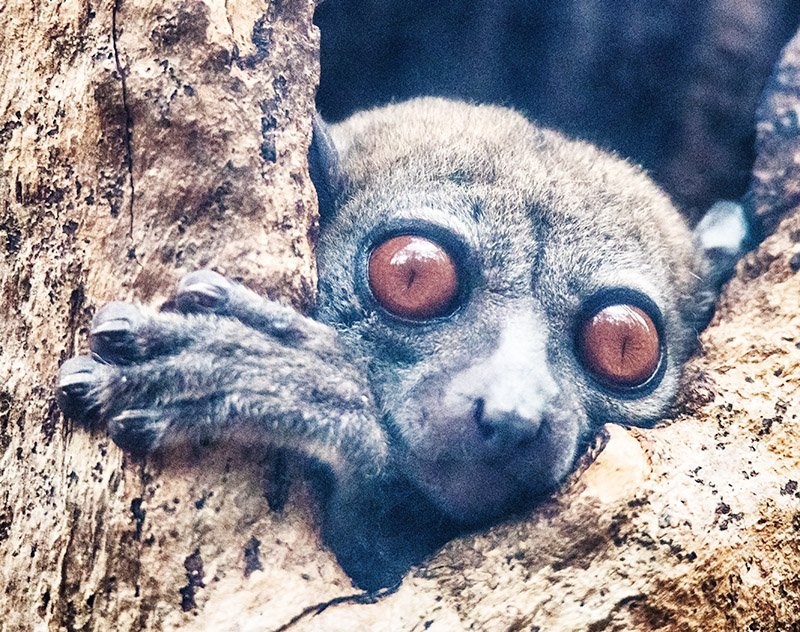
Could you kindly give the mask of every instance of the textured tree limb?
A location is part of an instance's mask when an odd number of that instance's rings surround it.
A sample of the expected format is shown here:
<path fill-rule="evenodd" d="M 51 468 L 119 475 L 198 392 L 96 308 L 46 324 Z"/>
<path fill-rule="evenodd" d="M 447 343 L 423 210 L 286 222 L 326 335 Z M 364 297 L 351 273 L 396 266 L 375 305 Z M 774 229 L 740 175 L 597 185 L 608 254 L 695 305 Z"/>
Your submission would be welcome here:
<path fill-rule="evenodd" d="M 277 4 L 259 0 L 115 0 L 32 3 L 10 0 L 0 8 L 0 306 L 0 377 L 0 630 L 159 630 L 180 628 L 198 619 L 209 593 L 239 595 L 257 585 L 261 605 L 280 604 L 287 612 L 302 608 L 303 586 L 314 585 L 320 594 L 334 596 L 350 585 L 327 553 L 320 553 L 302 491 L 284 515 L 271 514 L 263 490 L 263 463 L 270 455 L 220 452 L 194 467 L 195 455 L 172 454 L 145 463 L 132 461 L 111 443 L 102 428 L 92 432 L 63 422 L 52 397 L 58 362 L 86 348 L 87 325 L 96 309 L 112 299 L 164 300 L 184 272 L 210 266 L 262 290 L 275 289 L 301 308 L 313 300 L 314 277 L 309 235 L 314 225 L 315 199 L 305 165 L 318 69 L 318 35 L 312 24 L 313 1 L 291 0 Z"/>

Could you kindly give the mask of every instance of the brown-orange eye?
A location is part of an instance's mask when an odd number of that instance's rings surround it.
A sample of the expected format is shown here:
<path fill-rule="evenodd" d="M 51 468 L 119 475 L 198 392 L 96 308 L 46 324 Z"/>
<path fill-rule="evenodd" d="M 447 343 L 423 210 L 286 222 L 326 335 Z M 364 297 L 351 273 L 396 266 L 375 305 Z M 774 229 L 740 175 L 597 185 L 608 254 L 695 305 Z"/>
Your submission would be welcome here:
<path fill-rule="evenodd" d="M 419 320 L 441 316 L 451 307 L 458 290 L 458 279 L 456 267 L 448 253 L 439 245 L 423 237 L 405 235 L 391 238 L 374 249 L 369 258 L 368 279 L 372 293 L 380 305 L 391 313 L 404 318 Z"/>
<path fill-rule="evenodd" d="M 586 366 L 598 379 L 613 386 L 632 387 L 642 385 L 653 376 L 659 365 L 661 350 L 658 331 L 651 318 L 641 309 L 632 305 L 622 304 L 613 304 L 605 307 L 597 312 L 584 323 L 579 333 L 578 342 L 579 350 Z"/>

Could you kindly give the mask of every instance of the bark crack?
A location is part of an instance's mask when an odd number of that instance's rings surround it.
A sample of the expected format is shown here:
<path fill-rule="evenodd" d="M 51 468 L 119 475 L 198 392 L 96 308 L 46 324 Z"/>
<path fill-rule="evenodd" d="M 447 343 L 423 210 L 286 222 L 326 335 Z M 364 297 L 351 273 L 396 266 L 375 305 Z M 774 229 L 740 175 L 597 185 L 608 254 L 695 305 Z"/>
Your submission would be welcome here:
<path fill-rule="evenodd" d="M 399 589 L 399 583 L 391 587 L 379 590 L 375 592 L 367 592 L 343 596 L 309 606 L 304 609 L 286 623 L 270 632 L 285 632 L 293 628 L 301 620 L 309 616 L 315 616 L 320 614 L 329 608 L 343 604 L 355 604 L 360 605 L 373 604 L 394 593 Z"/>
<path fill-rule="evenodd" d="M 62 550 L 63 552 L 58 562 L 59 568 L 59 581 L 57 589 L 58 599 L 58 604 L 63 606 L 68 603 L 70 597 L 72 597 L 68 589 L 69 585 L 69 575 L 68 566 L 70 559 L 70 554 L 73 550 L 76 535 L 80 516 L 80 511 L 77 507 L 73 507 L 70 517 L 66 543 Z M 74 629 L 71 621 L 66 621 L 66 628 L 71 631 Z M 42 618 L 47 617 L 46 606 L 46 602 L 43 609 L 41 613 Z M 54 604 L 53 615 L 58 606 Z"/>
<path fill-rule="evenodd" d="M 129 190 L 130 195 L 129 210 L 130 221 L 129 230 L 129 237 L 133 239 L 135 187 L 133 172 L 132 137 L 133 120 L 128 103 L 126 76 L 121 64 L 119 54 L 117 42 L 118 38 L 117 19 L 120 0 L 114 0 L 114 4 L 112 10 L 112 45 L 115 63 L 117 72 L 120 78 L 121 85 L 123 109 L 125 113 L 125 128 L 123 137 L 123 141 L 125 146 L 126 162 L 129 178 Z"/>
<path fill-rule="evenodd" d="M 227 22 L 231 31 L 232 51 L 236 50 L 235 36 L 235 32 L 229 9 L 229 1 L 225 0 L 224 4 L 224 8 Z"/>

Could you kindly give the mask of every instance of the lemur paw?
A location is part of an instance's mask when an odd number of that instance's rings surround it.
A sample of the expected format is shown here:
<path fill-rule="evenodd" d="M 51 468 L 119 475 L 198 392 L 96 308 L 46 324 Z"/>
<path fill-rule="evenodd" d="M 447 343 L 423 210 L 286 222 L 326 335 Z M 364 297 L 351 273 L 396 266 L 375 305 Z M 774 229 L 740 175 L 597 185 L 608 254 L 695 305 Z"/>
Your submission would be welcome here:
<path fill-rule="evenodd" d="M 132 304 L 113 302 L 101 309 L 94 318 L 89 339 L 92 355 L 72 357 L 61 366 L 57 382 L 56 398 L 65 416 L 85 422 L 92 422 L 98 419 L 107 420 L 109 433 L 114 441 L 126 450 L 133 452 L 147 452 L 158 446 L 163 428 L 160 411 L 153 409 L 128 409 L 126 405 L 132 403 L 131 393 L 127 393 L 128 387 L 136 386 L 130 382 L 134 375 L 126 368 L 148 359 L 145 347 L 140 344 L 139 336 L 148 319 L 144 312 Z"/>
<path fill-rule="evenodd" d="M 73 357 L 62 365 L 57 384 L 57 400 L 65 416 L 86 422 L 103 421 L 115 442 L 128 451 L 148 452 L 173 441 L 203 442 L 223 433 L 222 424 L 212 420 L 258 417 L 283 407 L 292 415 L 304 403 L 291 398 L 304 396 L 306 378 L 297 373 L 298 389 L 270 377 L 301 356 L 314 374 L 328 366 L 321 358 L 335 346 L 335 333 L 289 308 L 262 297 L 216 273 L 204 270 L 189 274 L 179 283 L 176 293 L 161 312 L 123 302 L 112 302 L 96 313 L 89 335 L 90 356 Z M 330 369 L 338 375 L 337 366 Z"/>

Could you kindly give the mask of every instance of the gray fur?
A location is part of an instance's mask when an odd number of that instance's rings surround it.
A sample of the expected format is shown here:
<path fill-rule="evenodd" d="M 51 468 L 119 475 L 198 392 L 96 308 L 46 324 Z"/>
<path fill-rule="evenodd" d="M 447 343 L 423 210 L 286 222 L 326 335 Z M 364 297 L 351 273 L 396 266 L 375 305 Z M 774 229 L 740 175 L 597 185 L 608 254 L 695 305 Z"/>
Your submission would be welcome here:
<path fill-rule="evenodd" d="M 708 316 L 720 277 L 669 200 L 640 169 L 590 146 L 540 128 L 508 109 L 422 98 L 357 115 L 330 130 L 314 129 L 322 150 L 310 160 L 321 195 L 321 234 L 318 246 L 319 298 L 313 321 L 209 272 L 195 273 L 182 282 L 170 313 L 113 304 L 97 315 L 91 339 L 99 363 L 84 357 L 68 361 L 61 373 L 60 401 L 65 411 L 77 417 L 98 416 L 107 421 L 113 438 L 125 448 L 146 453 L 182 441 L 201 443 L 224 438 L 278 444 L 300 450 L 329 464 L 336 480 L 327 505 L 323 536 L 358 583 L 371 589 L 397 580 L 409 566 L 456 532 L 514 512 L 555 488 L 571 470 L 577 454 L 599 425 L 608 421 L 642 425 L 660 418 L 674 399 L 682 366 Z M 634 291 L 649 298 L 660 312 L 665 356 L 658 382 L 635 393 L 619 393 L 599 385 L 585 370 L 575 350 L 575 331 L 588 302 L 605 291 Z M 455 253 L 464 277 L 464 292 L 454 313 L 425 322 L 409 323 L 378 308 L 366 282 L 366 255 L 381 237 L 396 232 L 433 234 Z"/>

